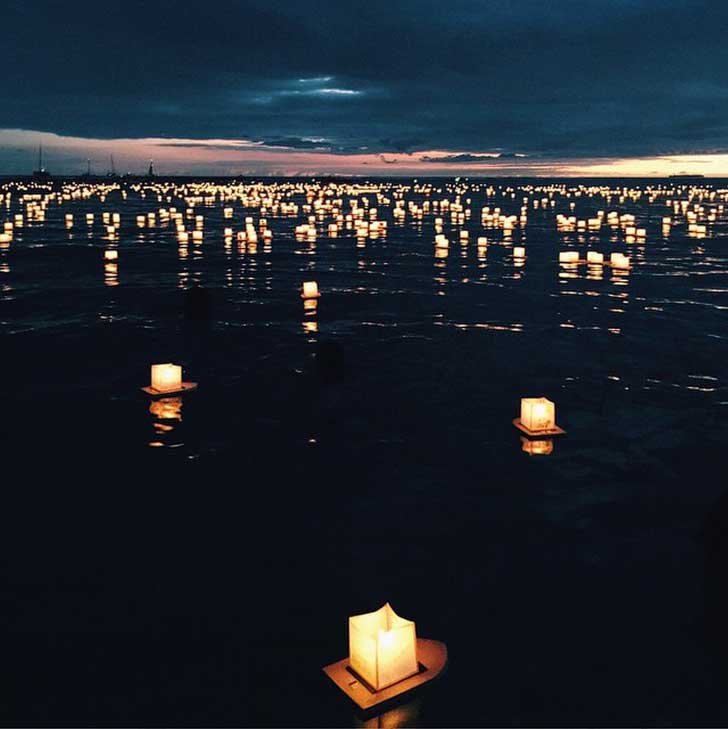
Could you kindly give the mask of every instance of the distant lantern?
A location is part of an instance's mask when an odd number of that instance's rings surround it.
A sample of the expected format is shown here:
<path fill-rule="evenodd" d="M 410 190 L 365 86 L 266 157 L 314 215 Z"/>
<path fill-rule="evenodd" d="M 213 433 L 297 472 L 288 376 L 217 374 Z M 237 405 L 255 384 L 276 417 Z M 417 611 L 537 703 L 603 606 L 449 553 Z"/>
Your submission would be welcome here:
<path fill-rule="evenodd" d="M 118 251 L 114 249 L 107 249 L 104 253 L 104 259 L 107 261 L 118 261 Z"/>
<path fill-rule="evenodd" d="M 587 251 L 587 262 L 591 264 L 603 264 L 604 260 L 604 254 L 596 251 Z"/>
<path fill-rule="evenodd" d="M 630 258 L 621 253 L 612 253 L 610 257 L 610 263 L 613 268 L 620 269 L 630 269 Z"/>
<path fill-rule="evenodd" d="M 317 282 L 313 281 L 308 281 L 303 283 L 302 298 L 306 299 L 319 298 L 320 295 Z"/>
<path fill-rule="evenodd" d="M 525 258 L 525 247 L 519 246 L 515 246 L 513 249 L 513 257 L 519 259 Z"/>
<path fill-rule="evenodd" d="M 515 426 L 528 435 L 555 435 L 565 433 L 555 422 L 555 404 L 543 396 L 537 398 L 522 398 L 520 417 L 513 421 Z"/>
<path fill-rule="evenodd" d="M 579 259 L 579 251 L 561 251 L 559 254 L 559 263 L 578 263 Z"/>
<path fill-rule="evenodd" d="M 449 242 L 444 234 L 438 234 L 435 238 L 435 244 L 436 248 L 441 249 L 449 249 Z"/>
<path fill-rule="evenodd" d="M 182 367 L 171 363 L 151 364 L 151 382 L 150 386 L 142 388 L 145 392 L 152 395 L 173 394 L 195 389 L 198 383 L 182 382 Z"/>
<path fill-rule="evenodd" d="M 437 677 L 447 665 L 447 647 L 439 641 L 417 638 L 414 622 L 398 616 L 388 603 L 375 612 L 349 617 L 349 657 L 323 668 L 329 678 L 361 708 L 365 710 L 413 690 Z"/>

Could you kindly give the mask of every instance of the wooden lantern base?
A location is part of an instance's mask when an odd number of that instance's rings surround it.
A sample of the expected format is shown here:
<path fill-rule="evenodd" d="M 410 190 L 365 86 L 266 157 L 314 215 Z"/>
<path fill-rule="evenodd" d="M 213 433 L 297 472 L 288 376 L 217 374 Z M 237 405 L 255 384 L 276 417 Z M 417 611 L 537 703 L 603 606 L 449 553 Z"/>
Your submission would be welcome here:
<path fill-rule="evenodd" d="M 447 648 L 445 644 L 434 640 L 417 638 L 417 656 L 420 669 L 418 673 L 378 691 L 373 689 L 350 668 L 348 657 L 323 668 L 324 673 L 361 709 L 366 711 L 402 696 L 433 680 L 442 673 L 447 664 Z"/>
<path fill-rule="evenodd" d="M 314 295 L 307 295 L 301 294 L 300 297 L 305 300 L 312 299 L 316 299 L 321 298 L 321 294 L 320 292 Z"/>
<path fill-rule="evenodd" d="M 196 389 L 199 384 L 195 382 L 181 382 L 181 388 L 171 391 L 160 391 L 150 386 L 142 387 L 141 390 L 154 398 L 170 397 L 180 395 Z"/>
<path fill-rule="evenodd" d="M 528 428 L 521 422 L 520 418 L 517 418 L 512 421 L 514 426 L 531 438 L 549 437 L 564 434 L 567 432 L 556 425 L 552 428 L 544 430 L 534 431 Z"/>

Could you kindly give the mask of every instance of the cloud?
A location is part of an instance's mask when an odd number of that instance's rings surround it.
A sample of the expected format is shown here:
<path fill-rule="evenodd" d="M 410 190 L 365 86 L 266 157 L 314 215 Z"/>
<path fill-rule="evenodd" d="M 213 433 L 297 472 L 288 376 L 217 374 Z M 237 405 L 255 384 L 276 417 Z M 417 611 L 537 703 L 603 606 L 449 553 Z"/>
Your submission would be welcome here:
<path fill-rule="evenodd" d="M 232 144 L 243 138 L 286 149 L 315 150 L 306 140 L 325 138 L 324 146 L 337 155 L 397 155 L 399 168 L 414 162 L 403 157 L 435 150 L 457 157 L 439 164 L 479 165 L 489 150 L 517 150 L 531 161 L 637 157 L 728 148 L 728 50 L 723 29 L 728 27 L 728 4 L 707 0 L 518 0 L 451 0 L 446 5 L 437 0 L 350 0 L 346 3 L 320 0 L 314 6 L 295 0 L 220 0 L 202 12 L 194 4 L 169 0 L 128 0 L 118 3 L 5 0 L 2 26 L 9 29 L 0 45 L 0 62 L 7 69 L 23 69 L 4 75 L 0 128 L 38 130 L 70 137 L 102 140 L 162 138 L 196 140 L 195 144 Z M 6 166 L 8 151 L 0 150 L 0 172 Z"/>
<path fill-rule="evenodd" d="M 499 159 L 505 159 L 512 160 L 525 159 L 528 155 L 517 153 L 504 153 L 483 153 L 479 154 L 465 153 L 449 155 L 444 155 L 435 157 L 429 156 L 423 156 L 421 160 L 431 163 L 463 164 L 489 162 Z"/>

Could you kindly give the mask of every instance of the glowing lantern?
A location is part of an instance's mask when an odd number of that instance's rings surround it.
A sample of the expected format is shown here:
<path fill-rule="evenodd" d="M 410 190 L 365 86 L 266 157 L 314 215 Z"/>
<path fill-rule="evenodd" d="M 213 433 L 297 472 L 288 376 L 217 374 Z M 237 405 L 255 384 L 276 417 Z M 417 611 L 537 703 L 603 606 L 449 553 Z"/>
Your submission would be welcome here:
<path fill-rule="evenodd" d="M 594 251 L 587 251 L 587 262 L 591 264 L 603 264 L 604 260 L 604 254 Z"/>
<path fill-rule="evenodd" d="M 303 299 L 319 298 L 320 295 L 317 282 L 313 281 L 303 282 L 303 290 L 301 295 Z"/>
<path fill-rule="evenodd" d="M 350 667 L 375 690 L 380 690 L 412 675 L 418 672 L 415 623 L 397 616 L 388 603 L 377 611 L 349 618 Z"/>
<path fill-rule="evenodd" d="M 182 367 L 171 363 L 151 365 L 151 382 L 150 386 L 142 388 L 147 393 L 153 395 L 178 393 L 196 388 L 198 383 L 182 382 Z"/>
<path fill-rule="evenodd" d="M 556 425 L 555 418 L 555 404 L 543 396 L 538 398 L 522 398 L 520 418 L 513 421 L 515 426 L 528 435 L 541 435 L 546 434 L 551 435 L 564 434 L 563 430 Z"/>
<path fill-rule="evenodd" d="M 579 260 L 579 251 L 561 251 L 559 254 L 559 263 L 577 263 Z"/>
<path fill-rule="evenodd" d="M 610 262 L 612 267 L 618 269 L 630 269 L 630 258 L 621 253 L 612 253 L 610 257 Z"/>
<path fill-rule="evenodd" d="M 182 370 L 181 366 L 168 363 L 166 364 L 156 364 L 151 366 L 151 387 L 160 392 L 168 392 L 177 390 L 181 388 L 182 378 Z"/>
<path fill-rule="evenodd" d="M 114 249 L 107 249 L 104 253 L 104 259 L 107 261 L 118 261 L 118 251 Z"/>
<path fill-rule="evenodd" d="M 515 246 L 513 250 L 513 254 L 514 258 L 525 258 L 525 247 L 519 246 Z"/>
<path fill-rule="evenodd" d="M 344 693 L 362 709 L 367 709 L 406 693 L 436 678 L 447 665 L 447 647 L 441 642 L 416 637 L 415 622 L 399 617 L 387 603 L 376 612 L 349 617 L 349 657 L 324 667 L 324 672 Z"/>

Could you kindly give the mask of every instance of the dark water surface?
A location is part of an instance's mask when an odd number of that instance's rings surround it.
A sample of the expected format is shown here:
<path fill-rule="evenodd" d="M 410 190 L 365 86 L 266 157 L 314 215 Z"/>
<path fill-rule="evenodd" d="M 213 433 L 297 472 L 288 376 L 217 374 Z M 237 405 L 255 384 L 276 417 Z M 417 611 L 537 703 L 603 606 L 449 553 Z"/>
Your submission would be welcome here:
<path fill-rule="evenodd" d="M 181 253 L 172 223 L 138 229 L 135 215 L 173 206 L 185 212 L 180 190 L 159 182 L 97 197 L 49 203 L 44 222 L 26 222 L 0 250 L 1 412 L 4 553 L 0 616 L 6 628 L 0 720 L 5 725 L 244 725 L 359 726 L 361 721 L 320 670 L 348 652 L 347 617 L 391 603 L 399 614 L 416 621 L 418 634 L 448 643 L 449 672 L 407 710 L 367 725 L 725 725 L 728 721 L 728 535 L 728 483 L 725 462 L 728 404 L 728 216 L 719 213 L 703 239 L 688 235 L 683 216 L 663 235 L 664 200 L 555 195 L 556 207 L 532 209 L 544 193 L 500 186 L 462 191 L 474 212 L 463 226 L 444 225 L 452 244 L 447 258 L 434 258 L 434 213 L 399 224 L 373 193 L 339 195 L 369 199 L 389 228 L 385 236 L 358 242 L 351 229 L 328 238 L 323 218 L 314 245 L 292 234 L 307 217 L 265 213 L 274 240 L 253 253 L 224 244 L 223 228 L 261 217 L 259 209 L 217 199 L 195 207 L 205 218 L 204 242 Z M 543 395 L 557 402 L 557 420 L 569 433 L 554 441 L 551 455 L 529 456 L 512 424 L 521 397 Z M 555 213 L 590 218 L 599 210 L 634 213 L 647 238 L 633 243 L 605 224 L 598 234 L 556 232 Z M 151 362 L 178 361 L 198 392 L 153 406 L 139 388 L 148 383 Z M 558 266 L 558 251 L 571 247 L 630 253 L 632 271 Z M 529 196 L 528 225 L 510 238 L 479 223 L 483 204 L 516 214 Z M 196 282 L 213 292 L 210 323 L 184 319 L 184 295 Z M 322 293 L 315 316 L 306 316 L 298 289 L 307 279 L 317 279 Z M 117 242 L 106 240 L 101 211 L 121 212 Z M 104 269 L 103 250 L 119 249 L 118 286 Z M 9 206 L 0 206 L 1 221 L 23 210 L 14 187 Z M 455 198 L 455 191 L 439 181 L 430 199 Z M 525 265 L 515 266 L 511 244 L 527 246 Z M 719 195 L 701 200 L 707 212 L 726 202 Z M 456 242 L 461 227 L 470 231 L 470 245 Z M 478 254 L 478 235 L 489 237 L 487 252 Z M 600 183 L 645 189 L 647 182 Z M 234 206 L 233 220 L 223 219 L 224 204 Z M 687 189 L 666 196 L 687 201 Z M 728 185 L 705 181 L 708 191 Z"/>

